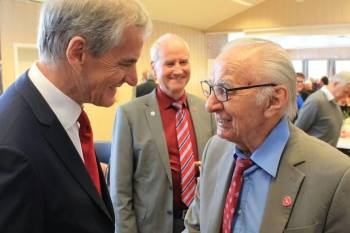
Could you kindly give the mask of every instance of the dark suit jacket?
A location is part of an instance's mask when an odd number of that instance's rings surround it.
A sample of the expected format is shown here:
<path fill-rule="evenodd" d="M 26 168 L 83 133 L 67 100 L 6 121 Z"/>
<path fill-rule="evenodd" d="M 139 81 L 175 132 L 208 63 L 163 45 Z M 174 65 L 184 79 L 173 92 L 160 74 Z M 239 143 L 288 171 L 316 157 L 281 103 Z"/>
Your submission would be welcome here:
<path fill-rule="evenodd" d="M 24 232 L 37 233 L 114 233 L 114 215 L 107 187 L 103 181 L 103 175 L 99 166 L 102 198 L 97 192 L 74 146 L 62 125 L 41 95 L 31 82 L 25 73 L 0 98 L 0 233 L 20 233 Z"/>
<path fill-rule="evenodd" d="M 136 97 L 140 97 L 145 95 L 151 92 L 157 87 L 157 85 L 154 80 L 148 80 L 142 84 L 136 86 Z"/>

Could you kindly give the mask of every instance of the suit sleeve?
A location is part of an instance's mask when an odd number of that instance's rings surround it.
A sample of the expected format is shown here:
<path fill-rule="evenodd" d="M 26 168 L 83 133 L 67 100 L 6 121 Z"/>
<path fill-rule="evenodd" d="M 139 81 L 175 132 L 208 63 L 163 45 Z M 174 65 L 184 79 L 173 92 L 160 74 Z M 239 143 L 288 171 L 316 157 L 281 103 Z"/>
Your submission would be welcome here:
<path fill-rule="evenodd" d="M 350 199 L 349 201 L 350 193 L 350 168 L 348 168 L 341 179 L 334 194 L 331 205 L 329 210 L 326 224 L 325 229 L 325 233 L 331 233 L 335 232 L 340 233 L 348 233 L 350 228 Z"/>
<path fill-rule="evenodd" d="M 300 111 L 298 115 L 298 117 L 295 123 L 296 126 L 306 132 L 309 130 L 309 129 L 313 124 L 317 116 L 318 108 L 318 102 L 313 99 L 312 98 L 313 101 L 310 100 L 312 99 L 307 99 Z"/>
<path fill-rule="evenodd" d="M 188 210 L 184 221 L 185 226 L 185 230 L 181 233 L 200 233 L 200 222 L 199 218 L 200 206 L 200 197 L 199 193 L 200 185 L 200 179 L 198 179 L 195 197 Z"/>
<path fill-rule="evenodd" d="M 133 206 L 133 156 L 132 139 L 131 128 L 127 118 L 127 115 L 121 106 L 117 111 L 113 131 L 113 136 L 111 148 L 110 169 L 110 192 L 116 219 L 116 233 L 138 233 L 135 214 Z"/>
<path fill-rule="evenodd" d="M 1 208 L 0 215 L 0 233 L 6 233 L 15 232 L 19 233 L 23 232 L 40 233 L 44 232 L 44 217 L 42 192 L 40 190 L 40 183 L 37 175 L 28 158 L 21 152 L 12 148 L 1 146 L 0 149 L 0 204 Z"/>
<path fill-rule="evenodd" d="M 185 225 L 185 230 L 181 233 L 200 233 L 200 202 L 201 182 L 201 177 L 199 177 L 197 183 L 195 197 L 189 208 L 185 217 L 184 223 Z M 205 148 L 203 154 L 202 164 L 200 173 L 202 177 L 203 175 L 206 164 L 206 160 L 207 150 L 212 140 L 212 137 L 207 143 Z"/>

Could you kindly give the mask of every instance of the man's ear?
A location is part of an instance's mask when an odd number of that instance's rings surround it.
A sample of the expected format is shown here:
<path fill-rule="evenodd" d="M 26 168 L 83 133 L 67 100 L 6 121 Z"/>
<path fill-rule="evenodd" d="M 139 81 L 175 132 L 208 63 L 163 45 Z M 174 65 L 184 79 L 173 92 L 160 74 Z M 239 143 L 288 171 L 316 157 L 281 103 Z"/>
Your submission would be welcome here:
<path fill-rule="evenodd" d="M 151 71 L 154 78 L 156 82 L 157 80 L 157 75 L 156 71 L 155 66 L 156 65 L 154 61 L 151 61 Z"/>
<path fill-rule="evenodd" d="M 268 101 L 266 106 L 265 113 L 264 112 L 266 118 L 272 117 L 276 115 L 280 115 L 283 110 L 285 109 L 288 104 L 288 91 L 286 87 L 282 85 L 277 85 L 279 86 L 274 87 L 274 92 L 269 101 Z"/>
<path fill-rule="evenodd" d="M 85 39 L 79 36 L 74 36 L 69 42 L 66 51 L 66 55 L 68 63 L 70 64 L 73 70 L 77 73 L 81 73 L 82 68 L 82 64 L 83 64 L 86 58 L 86 49 L 87 43 Z"/>

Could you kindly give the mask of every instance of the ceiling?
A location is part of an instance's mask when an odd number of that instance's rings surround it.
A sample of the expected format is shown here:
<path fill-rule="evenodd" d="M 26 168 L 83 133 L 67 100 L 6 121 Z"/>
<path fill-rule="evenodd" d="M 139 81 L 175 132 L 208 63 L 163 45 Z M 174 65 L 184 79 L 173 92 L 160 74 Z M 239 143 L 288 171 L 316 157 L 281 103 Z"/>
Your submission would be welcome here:
<path fill-rule="evenodd" d="M 148 10 L 152 19 L 186 26 L 198 29 L 204 30 L 222 21 L 251 7 L 237 2 L 254 2 L 256 5 L 266 0 L 194 0 L 140 0 Z"/>
<path fill-rule="evenodd" d="M 152 19 L 165 22 L 172 23 L 185 26 L 202 30 L 205 30 L 218 23 L 228 18 L 257 5 L 266 0 L 140 0 L 149 12 Z M 16 0 L 18 1 L 43 2 L 46 0 Z"/>

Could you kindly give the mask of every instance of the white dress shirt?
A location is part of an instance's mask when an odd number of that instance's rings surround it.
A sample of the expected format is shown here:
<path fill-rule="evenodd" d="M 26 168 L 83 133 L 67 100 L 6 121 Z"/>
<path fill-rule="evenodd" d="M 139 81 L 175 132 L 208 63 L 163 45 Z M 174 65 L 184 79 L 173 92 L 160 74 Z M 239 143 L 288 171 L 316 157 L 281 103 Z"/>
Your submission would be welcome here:
<path fill-rule="evenodd" d="M 84 160 L 80 141 L 79 134 L 79 126 L 77 122 L 81 112 L 81 106 L 72 99 L 66 95 L 49 81 L 39 69 L 35 62 L 30 69 L 28 75 L 30 79 L 34 85 L 46 101 L 66 131 L 71 140 L 80 156 L 83 162 Z"/>
<path fill-rule="evenodd" d="M 325 94 L 326 98 L 330 101 L 334 100 L 335 97 L 333 95 L 328 89 L 326 86 L 322 86 L 320 90 Z"/>

